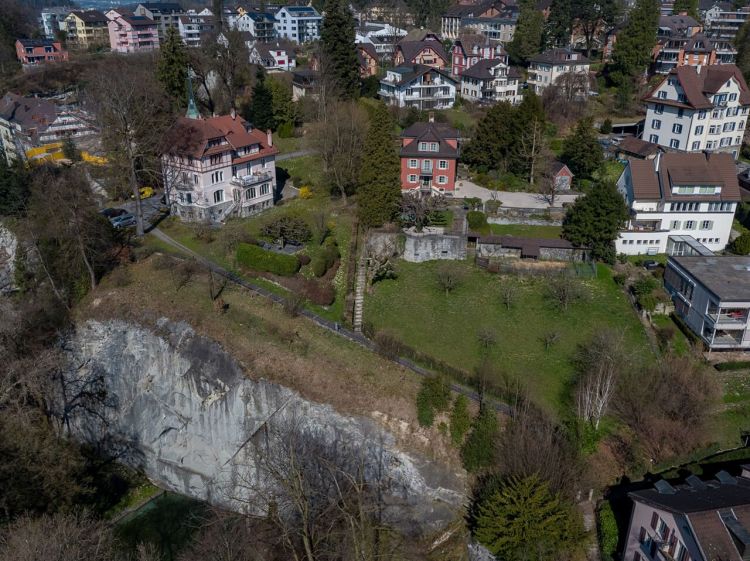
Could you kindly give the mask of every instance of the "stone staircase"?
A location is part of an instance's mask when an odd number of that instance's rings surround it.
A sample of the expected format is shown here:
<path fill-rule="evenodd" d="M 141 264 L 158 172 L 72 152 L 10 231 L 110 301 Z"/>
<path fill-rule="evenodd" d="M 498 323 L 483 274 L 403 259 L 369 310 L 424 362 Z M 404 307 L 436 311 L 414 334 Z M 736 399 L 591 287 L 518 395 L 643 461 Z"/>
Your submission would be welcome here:
<path fill-rule="evenodd" d="M 355 290 L 355 292 L 353 326 L 355 332 L 362 333 L 363 317 L 363 311 L 364 297 L 366 286 L 367 260 L 366 252 L 363 250 L 357 265 L 357 272 Z"/>

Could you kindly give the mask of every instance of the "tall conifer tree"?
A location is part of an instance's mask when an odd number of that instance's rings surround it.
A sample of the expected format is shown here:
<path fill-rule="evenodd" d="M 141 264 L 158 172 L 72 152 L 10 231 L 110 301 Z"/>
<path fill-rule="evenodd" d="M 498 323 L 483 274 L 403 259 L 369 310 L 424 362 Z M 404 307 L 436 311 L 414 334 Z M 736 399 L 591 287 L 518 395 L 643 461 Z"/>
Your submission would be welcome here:
<path fill-rule="evenodd" d="M 353 17 L 346 2 L 342 0 L 327 0 L 325 7 L 325 17 L 323 21 L 321 32 L 321 38 L 323 61 L 323 71 L 328 74 L 325 78 L 331 79 L 337 88 L 341 99 L 353 99 L 358 96 L 359 88 L 359 75 L 355 41 L 355 30 Z"/>
<path fill-rule="evenodd" d="M 397 214 L 401 197 L 400 178 L 400 161 L 393 142 L 393 123 L 387 109 L 384 104 L 380 103 L 371 112 L 369 129 L 365 141 L 358 190 L 358 212 L 361 223 L 369 227 L 379 226 L 393 219 Z"/>
<path fill-rule="evenodd" d="M 186 83 L 188 72 L 188 55 L 186 47 L 176 29 L 169 26 L 166 31 L 166 36 L 159 49 L 159 57 L 157 65 L 157 78 L 177 107 L 185 107 L 187 103 L 186 92 Z"/>

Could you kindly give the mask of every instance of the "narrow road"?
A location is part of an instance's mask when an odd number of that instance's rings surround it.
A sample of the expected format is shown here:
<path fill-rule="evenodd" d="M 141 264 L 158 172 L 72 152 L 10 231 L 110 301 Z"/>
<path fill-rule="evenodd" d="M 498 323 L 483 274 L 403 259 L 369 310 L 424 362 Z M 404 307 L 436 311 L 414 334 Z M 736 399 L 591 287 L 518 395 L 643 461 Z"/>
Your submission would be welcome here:
<path fill-rule="evenodd" d="M 248 289 L 279 304 L 283 304 L 286 300 L 282 296 L 275 294 L 260 286 L 246 280 L 198 254 L 172 238 L 156 227 L 149 232 L 155 237 L 188 255 L 214 272 L 226 278 L 233 283 Z M 300 310 L 300 314 L 333 334 L 353 342 L 379 355 L 376 344 L 364 335 L 345 328 L 340 323 L 331 321 L 304 308 Z M 390 360 L 424 377 L 431 377 L 434 373 L 403 357 L 397 357 Z M 476 402 L 480 402 L 480 397 L 478 393 L 458 384 L 451 384 L 451 388 L 454 392 L 462 394 Z M 507 404 L 488 398 L 484 400 L 496 410 L 505 414 L 511 414 L 511 409 Z"/>
<path fill-rule="evenodd" d="M 275 161 L 281 161 L 305 156 L 315 154 L 317 151 L 310 149 L 306 149 L 304 150 L 300 150 L 293 152 L 282 154 L 276 156 Z"/>

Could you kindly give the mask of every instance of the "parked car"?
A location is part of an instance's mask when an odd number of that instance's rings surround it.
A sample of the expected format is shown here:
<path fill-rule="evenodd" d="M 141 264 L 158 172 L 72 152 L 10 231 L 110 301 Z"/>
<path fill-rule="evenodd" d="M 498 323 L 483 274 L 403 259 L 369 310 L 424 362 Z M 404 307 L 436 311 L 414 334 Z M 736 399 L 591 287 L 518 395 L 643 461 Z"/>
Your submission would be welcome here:
<path fill-rule="evenodd" d="M 661 266 L 660 265 L 657 261 L 653 260 L 647 260 L 643 261 L 643 267 L 647 270 L 652 271 L 657 269 Z"/>
<path fill-rule="evenodd" d="M 118 208 L 107 208 L 100 211 L 100 213 L 107 218 L 110 219 L 121 216 L 127 213 L 126 209 Z"/>
<path fill-rule="evenodd" d="M 136 219 L 134 215 L 127 213 L 109 220 L 114 228 L 120 229 L 136 225 Z"/>
<path fill-rule="evenodd" d="M 139 190 L 140 199 L 143 200 L 143 199 L 147 199 L 154 196 L 155 194 L 153 187 L 147 186 L 143 187 L 140 187 Z M 132 196 L 131 194 L 131 198 L 135 198 Z"/>

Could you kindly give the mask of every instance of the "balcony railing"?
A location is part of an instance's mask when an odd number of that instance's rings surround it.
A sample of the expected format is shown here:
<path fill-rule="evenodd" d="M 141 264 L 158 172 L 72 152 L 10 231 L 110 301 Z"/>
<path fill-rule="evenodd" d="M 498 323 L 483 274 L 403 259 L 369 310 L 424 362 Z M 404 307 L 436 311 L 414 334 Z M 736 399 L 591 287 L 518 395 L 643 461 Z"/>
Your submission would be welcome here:
<path fill-rule="evenodd" d="M 232 178 L 231 182 L 242 187 L 246 187 L 267 181 L 272 181 L 272 174 L 268 172 L 263 173 L 252 174 L 241 176 L 236 176 Z"/>
<path fill-rule="evenodd" d="M 748 310 L 723 310 L 709 309 L 707 316 L 716 324 L 720 324 L 730 326 L 744 327 L 748 322 Z"/>

